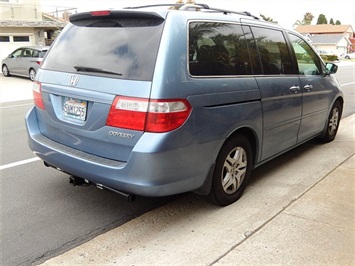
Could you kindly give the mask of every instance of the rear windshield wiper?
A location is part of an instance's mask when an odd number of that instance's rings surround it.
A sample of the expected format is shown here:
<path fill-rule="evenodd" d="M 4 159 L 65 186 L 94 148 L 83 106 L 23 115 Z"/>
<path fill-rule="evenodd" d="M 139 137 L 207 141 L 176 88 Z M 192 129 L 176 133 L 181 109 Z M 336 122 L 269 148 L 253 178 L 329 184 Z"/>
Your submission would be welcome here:
<path fill-rule="evenodd" d="M 78 71 L 87 72 L 93 72 L 100 73 L 111 74 L 118 75 L 122 76 L 122 73 L 117 72 L 109 70 L 98 68 L 84 66 L 80 66 L 77 65 L 73 67 Z"/>

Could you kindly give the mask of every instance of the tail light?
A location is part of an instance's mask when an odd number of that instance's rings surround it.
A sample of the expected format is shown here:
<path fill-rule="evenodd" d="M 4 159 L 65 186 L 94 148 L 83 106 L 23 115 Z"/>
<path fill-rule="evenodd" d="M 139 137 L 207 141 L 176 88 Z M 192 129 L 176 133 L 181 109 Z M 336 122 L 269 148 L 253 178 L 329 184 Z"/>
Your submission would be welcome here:
<path fill-rule="evenodd" d="M 41 65 L 41 61 L 37 60 L 36 63 L 39 65 Z"/>
<path fill-rule="evenodd" d="M 34 104 L 38 107 L 42 109 L 45 109 L 42 97 L 41 84 L 40 82 L 36 81 L 34 81 L 33 84 L 33 94 Z"/>
<path fill-rule="evenodd" d="M 167 132 L 175 129 L 181 126 L 187 119 L 191 112 L 191 106 L 187 100 L 182 99 L 154 100 L 116 96 L 112 104 L 106 124 L 109 126 L 117 127 L 135 130 L 151 132 Z"/>
<path fill-rule="evenodd" d="M 90 12 L 90 15 L 93 16 L 107 16 L 111 14 L 111 11 L 109 10 L 102 10 L 100 11 L 94 11 Z"/>

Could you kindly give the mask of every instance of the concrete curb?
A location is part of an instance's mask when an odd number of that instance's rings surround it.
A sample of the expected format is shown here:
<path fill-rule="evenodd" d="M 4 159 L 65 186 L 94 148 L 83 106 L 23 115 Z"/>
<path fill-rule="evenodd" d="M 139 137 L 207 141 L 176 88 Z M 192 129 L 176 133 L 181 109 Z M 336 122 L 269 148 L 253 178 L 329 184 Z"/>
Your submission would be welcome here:
<path fill-rule="evenodd" d="M 220 208 L 212 205 L 197 195 L 189 194 L 172 203 L 145 214 L 129 222 L 42 264 L 43 265 L 215 265 L 260 265 L 273 264 L 284 265 L 288 264 L 297 265 L 355 265 L 355 175 L 355 114 L 342 120 L 337 138 L 331 143 L 323 145 L 311 141 L 255 170 L 252 179 L 243 196 L 238 202 L 228 207 Z"/>

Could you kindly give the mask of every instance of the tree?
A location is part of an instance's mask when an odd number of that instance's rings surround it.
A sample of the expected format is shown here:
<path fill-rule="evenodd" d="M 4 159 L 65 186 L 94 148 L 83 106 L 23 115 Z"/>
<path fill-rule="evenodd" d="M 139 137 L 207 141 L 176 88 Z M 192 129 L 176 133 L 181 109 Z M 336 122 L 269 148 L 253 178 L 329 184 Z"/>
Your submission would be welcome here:
<path fill-rule="evenodd" d="M 312 13 L 308 12 L 306 13 L 305 13 L 303 21 L 304 21 L 304 25 L 310 25 L 314 17 Z"/>
<path fill-rule="evenodd" d="M 329 24 L 334 25 L 335 24 L 333 20 L 333 18 L 331 18 L 329 22 Z"/>
<path fill-rule="evenodd" d="M 324 24 L 328 24 L 328 22 L 324 14 L 320 14 L 317 21 L 317 25 Z"/>
<path fill-rule="evenodd" d="M 301 25 L 310 25 L 314 17 L 312 13 L 308 12 L 306 13 L 305 13 L 302 21 L 298 20 L 294 23 L 294 26 Z"/>
<path fill-rule="evenodd" d="M 336 20 L 335 24 L 337 25 L 341 25 L 341 22 L 338 20 Z"/>
<path fill-rule="evenodd" d="M 267 17 L 264 15 L 260 14 L 260 15 L 263 20 L 277 24 L 278 22 L 273 20 L 272 18 L 268 17 Z"/>

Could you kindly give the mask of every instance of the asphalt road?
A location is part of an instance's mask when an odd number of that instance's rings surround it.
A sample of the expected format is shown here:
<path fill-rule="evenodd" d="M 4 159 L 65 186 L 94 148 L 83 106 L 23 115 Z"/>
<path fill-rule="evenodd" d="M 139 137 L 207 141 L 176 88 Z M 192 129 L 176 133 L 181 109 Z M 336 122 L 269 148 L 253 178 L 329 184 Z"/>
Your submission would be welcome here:
<path fill-rule="evenodd" d="M 6 78 L 0 76 L 1 91 L 0 98 L 2 102 L 0 106 L 1 124 L 0 136 L 1 142 L 0 156 L 1 160 L 0 170 L 1 204 L 1 265 L 7 266 L 22 265 L 30 265 L 68 250 L 100 234 L 118 226 L 148 211 L 164 204 L 174 199 L 176 197 L 156 198 L 146 198 L 138 197 L 135 202 L 128 202 L 123 198 L 111 192 L 99 190 L 94 187 L 74 187 L 69 184 L 68 175 L 46 167 L 32 153 L 28 147 L 24 118 L 26 113 L 33 105 L 32 100 L 23 100 L 23 98 L 31 97 L 32 82 L 26 79 L 14 77 Z M 20 101 L 13 101 L 20 98 Z"/>
<path fill-rule="evenodd" d="M 346 117 L 354 113 L 355 113 L 355 64 L 353 61 L 350 65 L 347 61 L 346 63 L 340 64 L 337 75 L 336 76 L 341 85 L 342 90 L 343 90 L 345 101 L 343 113 L 343 117 Z"/>
<path fill-rule="evenodd" d="M 81 244 L 104 232 L 119 226 L 128 221 L 170 201 L 174 200 L 174 197 L 166 198 L 144 198 L 138 197 L 135 202 L 129 203 L 119 196 L 110 192 L 99 190 L 93 187 L 73 187 L 68 184 L 68 175 L 43 166 L 42 162 L 34 157 L 27 145 L 27 137 L 24 122 L 24 116 L 32 105 L 31 94 L 32 82 L 26 79 L 13 77 L 7 78 L 0 77 L 0 98 L 1 102 L 0 109 L 1 122 L 0 127 L 1 149 L 0 153 L 1 163 L 0 167 L 1 207 L 1 257 L 1 265 L 27 265 L 36 264 Z M 355 112 L 355 65 L 341 65 L 336 76 L 342 85 L 346 100 L 344 111 L 344 117 Z M 264 171 L 274 163 L 264 166 Z M 287 155 L 292 157 L 292 153 Z"/>

